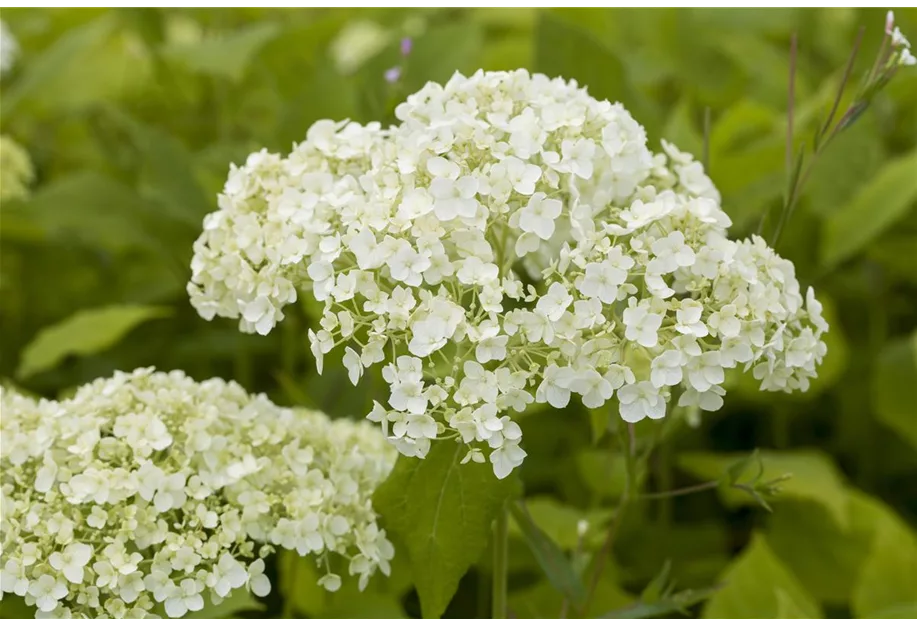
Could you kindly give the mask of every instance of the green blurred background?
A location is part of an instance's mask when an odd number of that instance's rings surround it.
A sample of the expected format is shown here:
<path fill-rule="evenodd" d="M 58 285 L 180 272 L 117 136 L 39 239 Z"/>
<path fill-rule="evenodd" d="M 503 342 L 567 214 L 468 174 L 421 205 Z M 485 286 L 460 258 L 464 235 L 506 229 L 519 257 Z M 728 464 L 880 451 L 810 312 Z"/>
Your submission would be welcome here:
<path fill-rule="evenodd" d="M 446 81 L 454 70 L 525 68 L 579 80 L 596 97 L 622 101 L 647 129 L 654 148 L 662 136 L 700 156 L 704 145 L 704 112 L 710 108 L 709 168 L 739 237 L 753 231 L 763 210 L 779 207 L 784 187 L 784 147 L 789 39 L 799 35 L 796 128 L 803 142 L 829 107 L 859 26 L 866 27 L 857 71 L 871 64 L 883 36 L 883 10 L 623 10 L 351 10 L 74 10 L 4 9 L 0 15 L 21 46 L 14 68 L 3 77 L 0 110 L 3 136 L 0 229 L 0 377 L 4 384 L 53 397 L 97 376 L 145 365 L 182 369 L 197 378 L 229 377 L 282 403 L 311 405 L 334 415 L 363 416 L 382 387 L 378 373 L 364 378 L 355 394 L 339 366 L 318 379 L 303 335 L 317 311 L 307 301 L 270 337 L 242 335 L 232 320 L 202 321 L 190 307 L 185 293 L 191 247 L 232 163 L 263 147 L 286 152 L 316 118 L 392 121 L 393 104 L 428 80 Z M 596 609 L 605 611 L 628 604 L 669 560 L 679 589 L 728 582 L 691 614 L 712 617 L 917 616 L 917 152 L 917 68 L 904 69 L 818 164 L 778 251 L 795 262 L 801 283 L 814 285 L 832 323 L 827 360 L 810 393 L 791 396 L 759 393 L 743 379 L 733 381 L 723 410 L 679 431 L 653 457 L 644 489 L 655 492 L 718 477 L 735 456 L 762 448 L 767 478 L 792 472 L 770 514 L 732 489 L 643 504 L 626 519 L 612 564 L 601 582 Z M 594 446 L 588 413 L 575 409 L 534 413 L 523 418 L 528 458 L 522 470 L 530 510 L 542 528 L 584 568 L 623 488 L 623 459 L 606 438 Z M 420 612 L 406 566 L 396 558 L 393 577 L 358 597 L 352 586 L 330 596 L 316 588 L 310 562 L 282 554 L 270 564 L 276 586 L 263 607 L 243 603 L 235 608 L 245 616 L 416 616 Z M 515 531 L 511 555 L 510 612 L 519 617 L 557 617 L 561 602 Z M 446 616 L 487 616 L 487 563 L 467 574 Z M 415 38 L 400 84 L 388 85 L 383 71 L 399 63 L 399 40 Z M 917 9 L 902 9 L 896 15 L 903 32 L 917 38 Z M 581 541 L 575 527 L 582 518 L 592 524 Z"/>

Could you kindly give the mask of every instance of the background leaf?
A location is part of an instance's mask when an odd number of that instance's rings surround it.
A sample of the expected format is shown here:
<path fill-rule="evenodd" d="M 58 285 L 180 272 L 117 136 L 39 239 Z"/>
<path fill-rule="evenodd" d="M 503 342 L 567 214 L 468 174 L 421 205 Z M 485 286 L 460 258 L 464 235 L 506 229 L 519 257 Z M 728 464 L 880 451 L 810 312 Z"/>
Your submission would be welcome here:
<path fill-rule="evenodd" d="M 913 174 L 917 169 L 917 150 L 888 163 L 850 202 L 839 211 L 829 216 L 824 223 L 821 255 L 822 263 L 828 267 L 836 265 L 858 251 L 880 233 L 900 219 L 913 205 L 917 197 L 917 178 Z"/>
<path fill-rule="evenodd" d="M 151 319 L 165 317 L 169 312 L 168 308 L 136 305 L 121 305 L 80 312 L 61 322 L 40 332 L 23 352 L 17 376 L 23 379 L 33 376 L 55 366 L 69 354 L 88 355 L 107 349 L 119 341 L 135 327 Z"/>
<path fill-rule="evenodd" d="M 873 381 L 873 402 L 877 417 L 917 449 L 917 418 L 914 413 L 917 406 L 917 332 L 908 337 L 894 340 L 884 347 L 879 356 Z"/>

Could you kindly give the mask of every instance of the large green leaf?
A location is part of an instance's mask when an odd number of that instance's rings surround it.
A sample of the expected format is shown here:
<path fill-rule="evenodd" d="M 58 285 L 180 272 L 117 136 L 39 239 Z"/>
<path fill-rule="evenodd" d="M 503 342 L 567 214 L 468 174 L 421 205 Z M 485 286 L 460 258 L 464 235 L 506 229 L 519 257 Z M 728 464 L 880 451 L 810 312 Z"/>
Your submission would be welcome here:
<path fill-rule="evenodd" d="M 151 319 L 164 317 L 169 314 L 169 308 L 135 305 L 115 305 L 107 307 L 79 312 L 65 320 L 41 331 L 24 350 L 16 375 L 22 379 L 30 377 L 54 367 L 70 354 L 91 355 L 102 351 L 112 346 L 133 329 L 142 323 Z"/>
<path fill-rule="evenodd" d="M 822 235 L 821 260 L 824 266 L 833 267 L 856 253 L 881 233 L 905 215 L 913 206 L 917 196 L 917 150 L 887 163 L 870 182 L 864 186 L 848 204 L 825 220 Z"/>
<path fill-rule="evenodd" d="M 205 38 L 199 42 L 177 45 L 165 51 L 167 56 L 193 71 L 238 82 L 244 77 L 258 51 L 281 32 L 279 24 L 268 22 L 247 24 L 232 33 Z"/>
<path fill-rule="evenodd" d="M 454 441 L 444 441 L 434 444 L 425 459 L 400 457 L 391 475 L 377 490 L 374 497 L 375 507 L 383 518 L 383 526 L 407 548 L 415 585 L 418 592 L 424 617 L 438 617 L 442 615 L 456 591 L 460 579 L 487 546 L 491 525 L 508 498 L 518 491 L 518 484 L 513 477 L 498 481 L 489 464 L 461 463 L 467 447 Z"/>
<path fill-rule="evenodd" d="M 874 373 L 872 403 L 877 417 L 917 449 L 917 390 L 917 331 L 906 337 L 893 340 L 881 350 Z"/>
<path fill-rule="evenodd" d="M 774 554 L 763 536 L 755 535 L 748 546 L 725 571 L 721 578 L 724 586 L 713 594 L 703 609 L 703 619 L 727 618 L 732 619 L 749 619 L 776 618 L 790 607 L 794 615 L 810 618 L 821 618 L 821 609 L 796 578 Z"/>
<path fill-rule="evenodd" d="M 822 452 L 813 450 L 788 451 L 765 451 L 761 453 L 764 471 L 759 481 L 765 483 L 789 475 L 788 479 L 779 484 L 780 492 L 776 498 L 788 498 L 814 501 L 825 507 L 842 526 L 847 523 L 847 497 L 842 476 L 830 458 Z M 724 477 L 729 467 L 748 457 L 747 453 L 727 454 L 697 452 L 684 454 L 678 457 L 678 465 L 686 471 L 702 479 L 712 480 Z M 724 502 L 730 505 L 738 505 L 752 502 L 752 497 L 744 491 L 724 485 L 719 489 Z M 738 483 L 746 483 L 758 473 L 758 464 L 750 463 L 738 477 Z"/>

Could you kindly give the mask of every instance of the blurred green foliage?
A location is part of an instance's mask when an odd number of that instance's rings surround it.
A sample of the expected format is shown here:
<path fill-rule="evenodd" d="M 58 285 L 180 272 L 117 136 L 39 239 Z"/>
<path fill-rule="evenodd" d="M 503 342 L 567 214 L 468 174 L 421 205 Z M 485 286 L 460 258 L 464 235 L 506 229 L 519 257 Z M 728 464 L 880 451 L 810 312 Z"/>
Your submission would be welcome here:
<path fill-rule="evenodd" d="M 754 230 L 764 209 L 779 206 L 783 192 L 788 42 L 793 31 L 799 35 L 796 126 L 801 143 L 828 109 L 858 26 L 866 27 L 858 69 L 870 63 L 881 39 L 884 14 L 881 10 L 529 10 L 523 9 L 299 10 L 72 10 L 4 9 L 2 15 L 23 49 L 13 71 L 2 79 L 1 130 L 29 152 L 35 174 L 28 199 L 4 199 L 0 216 L 0 379 L 21 389 L 54 397 L 96 376 L 144 365 L 183 369 L 196 378 L 227 376 L 282 403 L 311 405 L 334 415 L 363 415 L 381 388 L 378 375 L 365 377 L 355 394 L 340 367 L 317 378 L 303 337 L 317 310 L 306 302 L 270 337 L 240 335 L 231 321 L 203 322 L 188 305 L 185 288 L 192 245 L 230 165 L 257 149 L 288 150 L 317 118 L 392 121 L 392 104 L 428 80 L 446 80 L 452 72 L 523 67 L 580 80 L 597 97 L 622 101 L 646 127 L 654 145 L 662 136 L 699 155 L 704 147 L 704 111 L 710 108 L 709 169 L 740 236 Z M 734 380 L 723 411 L 704 416 L 699 427 L 680 426 L 652 455 L 641 484 L 648 493 L 717 478 L 752 448 L 762 448 L 766 479 L 790 473 L 769 513 L 730 486 L 673 499 L 637 501 L 624 519 L 611 563 L 598 583 L 593 612 L 613 616 L 663 615 L 686 604 L 703 617 L 917 617 L 917 124 L 917 71 L 904 71 L 820 161 L 778 251 L 795 262 L 801 283 L 814 285 L 832 324 L 827 362 L 809 394 L 792 396 L 760 394 L 744 377 Z M 553 617 L 561 613 L 562 597 L 539 566 L 563 551 L 577 575 L 587 572 L 623 487 L 623 458 L 604 416 L 573 408 L 525 416 L 527 459 L 521 473 L 531 522 L 511 527 L 509 608 L 518 617 Z M 399 548 L 391 579 L 375 582 L 359 597 L 352 582 L 332 596 L 313 586 L 318 576 L 309 561 L 282 554 L 269 565 L 277 585 L 263 608 L 243 599 L 235 609 L 246 616 L 379 617 L 420 616 L 416 590 L 448 578 L 457 595 L 427 600 L 452 617 L 488 616 L 489 553 L 477 545 L 450 555 L 455 572 L 433 572 L 407 564 L 410 552 L 440 550 L 433 537 L 426 547 Z M 679 605 L 652 587 L 666 562 L 678 587 L 704 590 Z M 399 63 L 398 41 L 405 35 L 415 39 L 399 85 L 385 83 L 383 71 Z M 896 14 L 903 32 L 917 37 L 917 9 Z M 458 502 L 448 504 L 453 516 L 480 516 Z M 386 495 L 388 511 L 397 511 L 399 495 Z"/>

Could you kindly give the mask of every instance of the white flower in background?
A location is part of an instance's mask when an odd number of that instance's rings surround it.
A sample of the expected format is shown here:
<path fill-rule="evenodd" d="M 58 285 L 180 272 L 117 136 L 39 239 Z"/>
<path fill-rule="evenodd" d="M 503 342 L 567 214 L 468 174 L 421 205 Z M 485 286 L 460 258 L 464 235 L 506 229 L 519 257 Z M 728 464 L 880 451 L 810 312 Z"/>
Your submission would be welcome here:
<path fill-rule="evenodd" d="M 886 36 L 890 38 L 893 52 L 897 64 L 903 66 L 912 66 L 917 65 L 917 60 L 911 51 L 910 46 L 910 41 L 904 36 L 899 27 L 895 26 L 893 11 L 888 11 L 886 19 L 885 30 Z"/>
<path fill-rule="evenodd" d="M 805 390 L 823 356 L 826 326 L 814 295 L 803 300 L 792 263 L 782 259 L 758 237 L 734 242 L 726 236 L 731 222 L 720 206 L 720 195 L 697 161 L 667 142 L 659 155 L 649 151 L 644 130 L 621 105 L 594 99 L 575 83 L 520 71 L 457 74 L 444 85 L 429 83 L 396 107 L 397 127 L 319 121 L 288 156 L 257 152 L 241 167 L 232 166 L 216 212 L 205 218 L 204 231 L 195 244 L 189 295 L 201 315 L 237 318 L 244 332 L 268 333 L 283 317 L 283 308 L 301 295 L 325 304 L 319 328 L 308 332 L 318 364 L 334 346 L 345 343 L 344 364 L 354 382 L 368 366 L 380 362 L 390 390 L 386 405 L 376 404 L 370 415 L 402 454 L 424 457 L 435 439 L 453 438 L 468 446 L 465 462 L 490 462 L 501 479 L 523 461 L 522 431 L 514 420 L 536 402 L 564 409 L 574 398 L 593 409 L 617 395 L 623 420 L 661 419 L 673 403 L 707 409 L 722 405 L 724 370 L 742 365 L 761 380 L 762 389 Z M 282 247 L 297 250 L 295 257 L 279 254 Z"/>
<path fill-rule="evenodd" d="M 375 22 L 367 20 L 355 20 L 348 22 L 331 43 L 329 49 L 332 59 L 337 70 L 343 74 L 351 74 L 361 67 L 364 63 L 381 51 L 391 39 L 391 34 L 382 26 Z"/>
<path fill-rule="evenodd" d="M 8 390 L 0 390 L 2 497 L 0 512 L 3 565 L 0 574 L 0 595 L 14 593 L 36 608 L 36 616 L 109 617 L 144 617 L 154 611 L 154 603 L 161 603 L 166 616 L 176 618 L 222 600 L 243 586 L 262 597 L 271 591 L 262 560 L 279 546 L 311 557 L 330 569 L 332 554 L 360 565 L 361 586 L 379 569 L 388 574 L 393 548 L 377 525 L 370 495 L 391 469 L 395 452 L 371 425 L 344 420 L 332 421 L 318 412 L 277 407 L 262 395 L 249 395 L 237 384 L 215 379 L 197 383 L 180 372 L 162 373 L 144 369 L 83 385 L 65 402 L 37 401 Z"/>
<path fill-rule="evenodd" d="M 0 75 L 4 74 L 11 69 L 14 64 L 19 52 L 19 45 L 4 21 L 0 20 Z"/>

